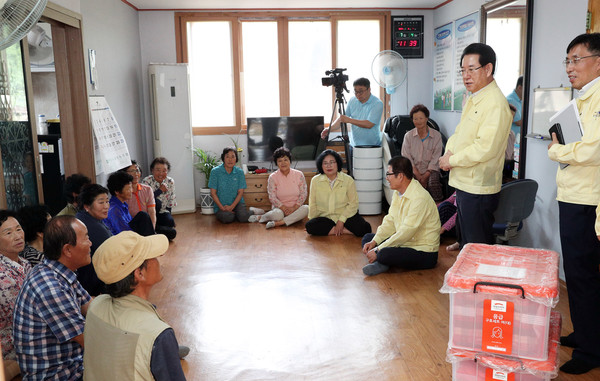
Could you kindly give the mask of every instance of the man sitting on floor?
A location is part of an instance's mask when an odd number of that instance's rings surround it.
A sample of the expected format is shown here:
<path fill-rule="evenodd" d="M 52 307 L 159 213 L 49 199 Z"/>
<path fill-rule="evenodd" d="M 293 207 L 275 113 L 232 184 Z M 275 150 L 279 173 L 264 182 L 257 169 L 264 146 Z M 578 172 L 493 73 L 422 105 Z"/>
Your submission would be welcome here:
<path fill-rule="evenodd" d="M 375 275 L 387 271 L 391 265 L 407 269 L 429 269 L 435 267 L 437 262 L 440 236 L 440 223 L 439 214 L 435 203 L 429 194 L 413 176 L 412 165 L 409 159 L 398 155 L 389 161 L 386 176 L 394 193 L 389 210 L 375 234 L 371 233 L 365 235 L 362 240 L 363 252 L 370 262 L 362 269 L 365 275 Z"/>
<path fill-rule="evenodd" d="M 185 380 L 178 353 L 179 349 L 173 330 L 158 314 L 153 304 L 148 299 L 152 286 L 163 279 L 157 257 L 165 253 L 169 246 L 169 240 L 163 235 L 143 237 L 133 232 L 126 231 L 107 239 L 97 250 L 93 258 L 94 267 L 98 276 L 106 285 L 108 293 L 96 297 L 90 306 L 85 327 L 85 341 L 84 369 L 85 380 L 100 380 L 135 379 L 152 380 Z"/>
<path fill-rule="evenodd" d="M 56 217 L 48 222 L 44 232 L 44 253 L 46 258 L 29 272 L 16 301 L 14 314 L 13 337 L 19 365 L 22 371 L 23 380 L 81 380 L 83 375 L 83 334 L 86 314 L 91 298 L 77 280 L 75 270 L 90 263 L 91 259 L 90 254 L 91 243 L 88 237 L 86 225 L 73 216 L 66 215 Z"/>

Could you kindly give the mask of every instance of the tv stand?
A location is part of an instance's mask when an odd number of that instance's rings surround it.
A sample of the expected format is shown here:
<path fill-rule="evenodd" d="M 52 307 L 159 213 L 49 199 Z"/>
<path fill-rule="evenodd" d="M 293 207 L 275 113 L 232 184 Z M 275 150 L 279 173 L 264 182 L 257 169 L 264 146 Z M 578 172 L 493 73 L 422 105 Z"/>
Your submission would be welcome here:
<path fill-rule="evenodd" d="M 245 189 L 243 196 L 245 203 L 247 207 L 256 207 L 264 209 L 267 211 L 271 209 L 271 204 L 268 195 L 268 177 L 273 172 L 266 172 L 268 173 L 255 174 L 249 173 L 245 175 L 247 185 L 247 189 Z M 318 173 L 313 170 L 301 170 L 304 174 L 307 185 L 307 190 L 309 193 L 310 187 L 310 183 L 312 179 Z M 305 203 L 308 204 L 308 196 Z"/>

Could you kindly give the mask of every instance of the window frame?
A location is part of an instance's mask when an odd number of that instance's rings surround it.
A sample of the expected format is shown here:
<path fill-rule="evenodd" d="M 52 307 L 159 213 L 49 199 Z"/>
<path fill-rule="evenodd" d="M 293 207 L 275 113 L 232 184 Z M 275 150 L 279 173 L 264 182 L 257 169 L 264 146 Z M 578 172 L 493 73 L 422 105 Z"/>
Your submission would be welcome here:
<path fill-rule="evenodd" d="M 227 21 L 231 23 L 232 33 L 232 47 L 234 95 L 235 126 L 207 127 L 192 127 L 193 135 L 210 135 L 246 133 L 245 112 L 243 98 L 243 82 L 240 74 L 243 70 L 242 39 L 242 22 L 263 21 L 276 21 L 278 26 L 279 89 L 280 111 L 280 116 L 285 116 L 290 114 L 289 78 L 288 22 L 303 20 L 326 20 L 331 22 L 331 45 L 332 49 L 331 68 L 335 68 L 337 60 L 337 21 L 342 20 L 378 20 L 380 27 L 380 51 L 388 49 L 391 43 L 391 39 L 389 31 L 391 27 L 391 11 L 356 11 L 334 10 L 330 11 L 274 12 L 268 11 L 219 12 L 175 12 L 175 31 L 177 63 L 188 63 L 187 40 L 187 23 L 201 21 Z M 334 89 L 331 88 L 331 104 L 333 108 L 335 98 Z M 379 93 L 379 99 L 385 99 L 384 89 L 380 88 Z M 385 102 L 385 116 L 389 115 L 389 105 Z"/>

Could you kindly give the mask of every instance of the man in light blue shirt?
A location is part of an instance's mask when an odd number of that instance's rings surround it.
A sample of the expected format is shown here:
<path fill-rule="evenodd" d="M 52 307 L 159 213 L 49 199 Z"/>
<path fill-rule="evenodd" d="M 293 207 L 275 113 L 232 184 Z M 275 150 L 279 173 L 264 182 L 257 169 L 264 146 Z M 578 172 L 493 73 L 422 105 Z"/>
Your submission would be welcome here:
<path fill-rule="evenodd" d="M 355 97 L 351 98 L 346 107 L 345 115 L 341 115 L 332 123 L 331 128 L 333 130 L 339 129 L 341 122 L 343 122 L 351 125 L 350 143 L 352 147 L 361 146 L 381 146 L 381 132 L 380 127 L 383 110 L 383 103 L 375 96 L 371 94 L 370 85 L 370 81 L 366 78 L 358 78 L 353 84 Z M 321 136 L 325 139 L 329 133 L 330 128 L 325 128 Z"/>
<path fill-rule="evenodd" d="M 507 96 L 507 100 L 511 105 L 515 106 L 516 110 L 511 127 L 511 129 L 514 133 L 516 138 L 521 133 L 522 119 L 521 111 L 522 111 L 523 82 L 523 76 L 520 76 L 517 81 L 515 89 Z"/>

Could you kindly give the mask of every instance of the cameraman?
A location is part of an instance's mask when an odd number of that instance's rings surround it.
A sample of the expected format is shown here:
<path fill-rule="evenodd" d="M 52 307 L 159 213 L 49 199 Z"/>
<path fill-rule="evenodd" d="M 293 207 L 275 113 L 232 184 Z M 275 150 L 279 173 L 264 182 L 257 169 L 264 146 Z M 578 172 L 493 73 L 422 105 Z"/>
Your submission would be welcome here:
<path fill-rule="evenodd" d="M 367 145 L 376 146 L 381 146 L 381 135 L 380 126 L 383 109 L 383 103 L 375 96 L 371 94 L 370 83 L 367 78 L 358 78 L 353 84 L 355 97 L 352 97 L 347 104 L 345 115 L 341 115 L 332 123 L 331 127 L 326 128 L 322 131 L 321 138 L 326 139 L 331 129 L 332 131 L 340 128 L 340 123 L 342 122 L 351 124 L 352 133 L 350 136 L 350 143 L 352 147 Z"/>

